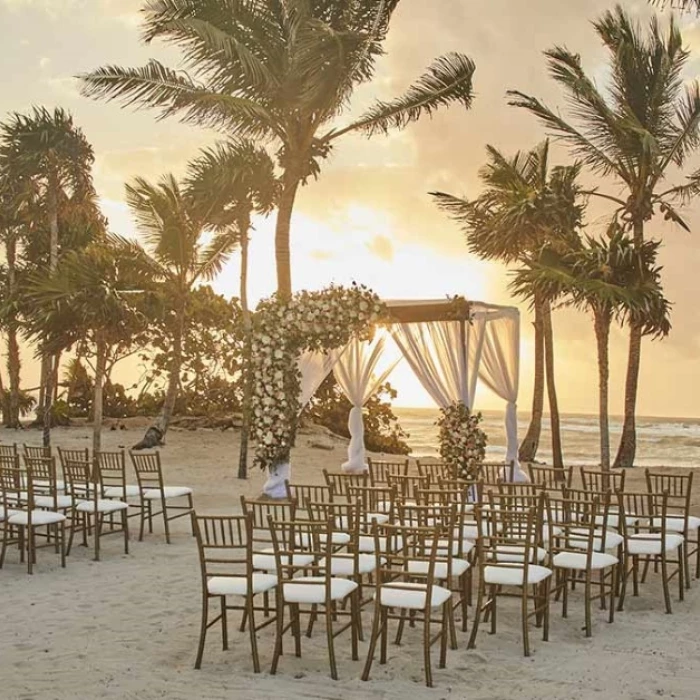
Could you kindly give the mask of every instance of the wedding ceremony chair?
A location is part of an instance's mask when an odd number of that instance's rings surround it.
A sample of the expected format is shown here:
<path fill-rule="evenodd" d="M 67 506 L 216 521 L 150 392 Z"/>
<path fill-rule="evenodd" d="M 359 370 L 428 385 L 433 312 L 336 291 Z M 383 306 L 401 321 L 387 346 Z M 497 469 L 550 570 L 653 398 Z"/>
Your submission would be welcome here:
<path fill-rule="evenodd" d="M 372 483 L 376 485 L 389 483 L 387 477 L 390 473 L 404 476 L 408 474 L 409 463 L 408 459 L 397 461 L 374 460 L 368 457 L 368 463 L 370 476 Z"/>

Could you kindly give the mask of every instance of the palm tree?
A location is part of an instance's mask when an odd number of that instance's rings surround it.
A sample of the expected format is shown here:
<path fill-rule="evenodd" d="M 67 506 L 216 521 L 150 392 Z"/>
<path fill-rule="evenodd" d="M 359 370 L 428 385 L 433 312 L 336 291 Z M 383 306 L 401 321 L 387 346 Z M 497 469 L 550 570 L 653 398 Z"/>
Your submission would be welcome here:
<path fill-rule="evenodd" d="M 292 289 L 290 261 L 290 223 L 298 187 L 319 174 L 322 160 L 329 155 L 337 138 L 357 131 L 369 136 L 399 128 L 454 102 L 469 108 L 472 98 L 473 61 L 456 52 L 440 57 L 400 98 L 376 102 L 362 117 L 344 126 L 336 126 L 336 118 L 345 110 L 355 87 L 372 79 L 398 0 L 267 0 L 152 0 L 144 7 L 146 43 L 158 38 L 182 47 L 188 73 L 171 69 L 153 59 L 142 68 L 103 67 L 81 77 L 83 94 L 94 97 L 120 100 L 123 104 L 157 109 L 163 117 L 177 116 L 184 122 L 216 128 L 235 138 L 251 138 L 275 143 L 281 172 L 281 188 L 275 238 L 278 293 L 290 297 Z"/>
<path fill-rule="evenodd" d="M 238 242 L 237 232 L 233 233 L 227 228 L 216 234 L 208 244 L 203 243 L 203 234 L 211 225 L 211 209 L 194 202 L 172 175 L 164 175 L 156 185 L 138 177 L 126 187 L 126 200 L 135 218 L 137 225 L 143 236 L 152 267 L 152 279 L 158 283 L 169 310 L 167 322 L 171 336 L 170 356 L 167 388 L 161 413 L 154 427 L 160 432 L 161 437 L 166 434 L 179 389 L 184 337 L 187 331 L 187 301 L 197 282 L 210 280 L 218 274 Z"/>
<path fill-rule="evenodd" d="M 207 216 L 217 229 L 229 230 L 237 237 L 241 248 L 240 299 L 245 337 L 245 344 L 242 362 L 244 392 L 243 401 L 243 421 L 240 444 L 238 478 L 246 478 L 249 429 L 249 419 L 248 412 L 252 387 L 252 378 L 250 370 L 251 321 L 247 289 L 249 232 L 251 228 L 251 217 L 253 213 L 268 215 L 273 209 L 279 195 L 279 182 L 275 177 L 273 161 L 265 150 L 249 141 L 220 144 L 203 152 L 201 156 L 190 164 L 187 185 L 192 201 L 201 203 L 208 211 Z"/>
<path fill-rule="evenodd" d="M 605 237 L 598 239 L 587 235 L 580 239 L 572 239 L 568 250 L 543 249 L 540 255 L 517 273 L 511 287 L 517 292 L 530 294 L 534 288 L 550 299 L 564 299 L 563 303 L 592 311 L 598 358 L 600 451 L 600 465 L 605 470 L 610 470 L 609 413 L 609 333 L 613 320 L 631 319 L 640 324 L 645 335 L 664 336 L 670 331 L 669 305 L 663 294 L 660 283 L 660 268 L 655 265 L 659 242 L 646 240 L 638 251 L 626 231 L 614 221 Z"/>
<path fill-rule="evenodd" d="M 628 15 L 621 6 L 605 13 L 593 25 L 609 54 L 610 77 L 608 90 L 602 92 L 583 70 L 580 56 L 560 46 L 545 52 L 551 76 L 564 89 L 571 121 L 535 98 L 516 91 L 510 91 L 511 104 L 527 109 L 543 123 L 550 133 L 568 145 L 574 155 L 596 174 L 612 178 L 625 192 L 624 196 L 595 192 L 616 205 L 620 219 L 632 234 L 635 247 L 640 251 L 645 239 L 645 227 L 657 211 L 687 229 L 686 224 L 672 205 L 676 201 L 695 196 L 700 190 L 700 171 L 693 173 L 685 185 L 663 189 L 662 183 L 672 165 L 682 169 L 690 155 L 700 147 L 700 87 L 697 81 L 686 83 L 681 75 L 690 53 L 682 47 L 682 36 L 673 18 L 665 31 L 653 17 L 646 33 Z M 614 466 L 632 466 L 636 452 L 635 415 L 643 328 L 630 318 L 630 336 L 626 379 L 623 430 Z"/>
<path fill-rule="evenodd" d="M 109 344 L 132 337 L 136 323 L 146 323 L 134 303 L 134 294 L 140 294 L 149 281 L 152 266 L 142 250 L 132 243 L 112 237 L 95 243 L 80 251 L 71 251 L 62 257 L 55 271 L 48 277 L 35 273 L 31 277 L 27 293 L 33 307 L 28 324 L 29 334 L 40 341 L 42 348 L 52 352 L 64 350 L 86 338 L 93 347 L 96 359 L 93 405 L 93 454 L 98 455 L 101 449 L 101 432 L 103 409 L 103 393 Z"/>
<path fill-rule="evenodd" d="M 61 202 L 67 198 L 90 201 L 95 195 L 91 177 L 91 166 L 94 160 L 92 148 L 80 129 L 76 127 L 70 114 L 58 107 L 52 112 L 44 108 L 35 107 L 29 115 L 13 114 L 9 120 L 0 125 L 0 159 L 5 169 L 15 177 L 31 180 L 37 202 L 42 213 L 44 231 L 49 230 L 49 260 L 48 269 L 50 274 L 56 270 L 59 257 L 59 213 Z M 57 371 L 57 358 L 46 356 L 42 358 L 43 414 L 43 442 L 46 447 L 50 445 L 51 410 L 53 401 L 53 380 Z"/>
<path fill-rule="evenodd" d="M 486 260 L 498 260 L 508 264 L 526 265 L 539 252 L 543 245 L 554 245 L 572 235 L 582 221 L 583 209 L 576 181 L 579 166 L 549 169 L 549 143 L 545 141 L 529 152 L 518 152 L 509 159 L 492 146 L 487 147 L 489 162 L 479 171 L 484 190 L 475 200 L 469 200 L 442 193 L 432 193 L 438 205 L 463 226 L 470 252 Z M 519 289 L 532 303 L 534 311 L 535 348 L 534 386 L 531 423 L 519 451 L 520 461 L 533 461 L 537 452 L 540 437 L 546 376 L 552 426 L 553 458 L 555 466 L 563 466 L 560 436 L 558 406 L 554 377 L 554 358 L 550 299 L 536 288 L 531 291 Z"/>

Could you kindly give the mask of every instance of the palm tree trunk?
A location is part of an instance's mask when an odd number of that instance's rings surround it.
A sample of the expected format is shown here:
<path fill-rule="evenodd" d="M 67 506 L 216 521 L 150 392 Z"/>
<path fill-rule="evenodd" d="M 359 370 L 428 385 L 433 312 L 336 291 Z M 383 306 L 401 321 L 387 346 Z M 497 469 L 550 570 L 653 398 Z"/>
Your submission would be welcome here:
<path fill-rule="evenodd" d="M 248 232 L 250 225 L 249 216 L 245 216 L 239 224 L 239 228 L 241 235 L 241 262 L 240 285 L 240 297 L 244 335 L 244 345 L 242 359 L 243 396 L 242 409 L 242 420 L 240 440 L 238 479 L 247 479 L 247 459 L 250 425 L 250 406 L 252 394 L 251 350 L 252 332 L 250 312 L 248 305 L 247 288 L 248 260 Z"/>
<path fill-rule="evenodd" d="M 630 329 L 627 371 L 625 385 L 624 414 L 623 426 L 619 445 L 613 468 L 624 468 L 633 466 L 636 454 L 636 403 L 641 356 L 642 329 L 639 325 L 632 323 Z M 642 245 L 644 236 L 644 218 L 636 217 L 633 221 L 633 240 L 637 250 Z"/>
<path fill-rule="evenodd" d="M 277 292 L 282 298 L 289 298 L 292 294 L 290 248 L 290 233 L 291 219 L 296 195 L 301 179 L 295 174 L 295 169 L 289 166 L 284 174 L 276 223 L 275 238 L 275 253 L 278 285 Z"/>
<path fill-rule="evenodd" d="M 57 198 L 58 183 L 55 174 L 51 174 L 49 178 L 48 197 L 47 201 L 50 233 L 50 250 L 49 273 L 53 274 L 58 264 L 58 205 Z M 43 418 L 43 432 L 42 441 L 44 447 L 50 447 L 51 441 L 51 419 L 54 389 L 53 385 L 54 377 L 54 358 L 46 354 L 43 370 L 45 372 Z"/>
<path fill-rule="evenodd" d="M 178 314 L 179 318 L 174 332 L 172 348 L 172 354 L 167 389 L 161 413 L 155 425 L 160 432 L 163 438 L 167 432 L 168 426 L 173 413 L 180 383 L 180 374 L 182 363 L 182 347 L 184 335 L 185 317 L 185 309 L 184 304 L 181 304 Z"/>
<path fill-rule="evenodd" d="M 609 336 L 611 320 L 610 308 L 594 304 L 592 307 L 594 316 L 594 326 L 597 345 L 599 380 L 599 419 L 600 441 L 600 466 L 606 472 L 610 470 L 609 406 Z"/>
<path fill-rule="evenodd" d="M 9 377 L 9 414 L 6 423 L 7 427 L 20 428 L 20 374 L 21 364 L 17 337 L 18 331 L 18 326 L 16 315 L 13 311 L 8 321 L 7 328 L 7 365 Z M 7 238 L 6 253 L 8 272 L 8 290 L 11 303 L 17 303 L 16 258 L 16 237 L 12 231 Z"/>
<path fill-rule="evenodd" d="M 560 420 L 555 383 L 554 358 L 553 333 L 551 317 L 551 306 L 549 301 L 544 301 L 543 306 L 543 331 L 545 351 L 545 368 L 548 398 L 549 402 L 553 467 L 561 470 L 561 479 L 564 479 L 560 426 Z"/>
<path fill-rule="evenodd" d="M 96 460 L 101 448 L 101 437 L 103 417 L 103 394 L 106 362 L 107 346 L 102 333 L 98 333 L 96 339 L 96 354 L 95 377 L 93 404 L 93 455 Z"/>
<path fill-rule="evenodd" d="M 531 418 L 528 430 L 519 448 L 519 461 L 525 463 L 534 461 L 537 453 L 541 431 L 543 411 L 545 377 L 544 370 L 544 350 L 542 308 L 542 300 L 539 295 L 535 295 L 534 302 L 534 330 L 535 334 L 534 353 L 535 358 L 534 375 L 534 383 Z"/>

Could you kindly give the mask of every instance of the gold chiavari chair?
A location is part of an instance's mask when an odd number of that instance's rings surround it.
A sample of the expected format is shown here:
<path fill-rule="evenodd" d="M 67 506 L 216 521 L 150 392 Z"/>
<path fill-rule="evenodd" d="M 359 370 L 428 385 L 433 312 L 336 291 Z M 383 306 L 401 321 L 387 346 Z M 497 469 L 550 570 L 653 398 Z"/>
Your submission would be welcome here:
<path fill-rule="evenodd" d="M 228 610 L 242 610 L 248 624 L 254 672 L 260 673 L 260 663 L 257 641 L 257 632 L 277 619 L 272 617 L 257 625 L 255 619 L 255 612 L 265 610 L 255 606 L 254 599 L 259 593 L 268 594 L 277 586 L 277 575 L 253 571 L 252 563 L 254 554 L 252 532 L 252 515 L 232 516 L 212 516 L 198 515 L 192 510 L 192 523 L 198 547 L 202 585 L 202 615 L 199 642 L 195 665 L 196 670 L 201 668 L 207 630 L 218 622 L 221 622 L 223 649 L 228 650 L 228 637 L 227 614 Z M 220 610 L 218 615 L 209 621 L 210 600 L 219 598 Z M 229 597 L 242 598 L 243 604 L 228 604 Z"/>
<path fill-rule="evenodd" d="M 639 596 L 639 566 L 641 558 L 647 560 L 652 558 L 659 562 L 661 570 L 662 584 L 665 607 L 668 614 L 672 613 L 669 583 L 674 577 L 678 578 L 679 600 L 684 600 L 684 575 L 686 567 L 686 561 L 683 550 L 684 542 L 682 533 L 668 531 L 668 492 L 659 493 L 649 492 L 643 494 L 630 492 L 618 492 L 621 531 L 625 541 L 623 573 L 618 609 L 623 610 L 628 580 L 631 573 L 633 580 L 633 596 Z M 629 515 L 633 515 L 635 521 L 633 526 L 628 525 Z M 669 571 L 669 564 L 677 564 L 676 568 Z"/>
<path fill-rule="evenodd" d="M 686 474 L 678 475 L 669 474 L 664 472 L 659 473 L 646 468 L 645 476 L 648 493 L 668 493 L 667 504 L 669 510 L 667 514 L 666 525 L 667 532 L 681 534 L 684 539 L 685 568 L 684 577 L 686 588 L 690 588 L 690 560 L 694 553 L 696 557 L 696 567 L 695 574 L 696 578 L 700 578 L 700 518 L 690 514 L 693 480 L 693 473 L 690 469 Z"/>
<path fill-rule="evenodd" d="M 51 447 L 37 446 L 32 446 L 25 443 L 23 445 L 23 451 L 25 456 L 35 458 L 48 457 L 52 457 Z"/>
<path fill-rule="evenodd" d="M 587 491 L 597 492 L 612 491 L 613 493 L 625 490 L 625 484 L 626 470 L 612 471 L 584 467 L 580 467 L 580 475 L 582 488 Z"/>
<path fill-rule="evenodd" d="M 373 626 L 367 658 L 362 676 L 363 681 L 368 681 L 378 641 L 380 645 L 380 665 L 387 662 L 388 620 L 398 620 L 401 626 L 405 621 L 406 613 L 410 614 L 412 621 L 423 623 L 423 648 L 425 681 L 428 688 L 433 686 L 431 655 L 431 647 L 436 641 L 440 642 L 439 668 L 445 668 L 450 625 L 452 592 L 447 588 L 439 585 L 436 581 L 437 554 L 442 531 L 442 526 L 412 528 L 394 524 L 379 525 L 375 523 L 373 527 L 375 539 L 375 554 L 377 561 Z M 434 609 L 440 612 L 440 633 L 434 636 L 430 635 Z"/>
<path fill-rule="evenodd" d="M 408 474 L 409 463 L 408 459 L 395 461 L 377 460 L 368 458 L 368 465 L 371 482 L 376 485 L 389 483 L 387 478 L 389 474 L 395 474 L 404 476 Z"/>
<path fill-rule="evenodd" d="M 454 469 L 445 462 L 425 462 L 421 460 L 417 460 L 417 466 L 418 474 L 423 477 L 428 477 L 433 484 L 443 479 L 456 479 L 457 475 Z"/>
<path fill-rule="evenodd" d="M 136 474 L 140 495 L 140 523 L 139 542 L 143 539 L 145 523 L 148 522 L 149 533 L 153 533 L 153 518 L 162 514 L 167 544 L 170 544 L 170 534 L 169 523 L 177 518 L 187 517 L 193 509 L 193 492 L 190 487 L 182 486 L 165 485 L 159 452 L 135 452 L 131 451 L 130 455 Z M 152 506 L 154 502 L 159 503 L 161 509 L 154 512 Z M 169 501 L 178 501 L 175 505 Z M 185 498 L 185 505 L 181 503 Z"/>
<path fill-rule="evenodd" d="M 540 486 L 549 491 L 561 491 L 561 487 L 571 487 L 573 476 L 573 467 L 563 468 L 562 469 L 532 464 L 528 464 L 528 470 L 531 482 Z"/>
<path fill-rule="evenodd" d="M 286 480 L 285 485 L 288 500 L 295 500 L 297 510 L 307 512 L 307 504 L 310 502 L 320 502 L 329 503 L 333 501 L 333 487 L 327 485 L 311 484 L 293 484 Z"/>
<path fill-rule="evenodd" d="M 371 485 L 371 476 L 369 472 L 359 473 L 355 473 L 329 472 L 323 468 L 323 474 L 326 484 L 333 489 L 334 494 L 340 496 L 346 496 L 348 486 L 367 486 Z"/>
<path fill-rule="evenodd" d="M 301 656 L 301 614 L 318 615 L 318 607 L 322 608 L 326 623 L 326 638 L 332 679 L 337 680 L 338 676 L 335 654 L 335 638 L 350 628 L 353 661 L 358 659 L 358 643 L 360 607 L 358 596 L 358 584 L 351 579 L 333 575 L 332 548 L 326 545 L 332 539 L 333 521 L 321 522 L 310 520 L 275 520 L 268 515 L 268 524 L 272 539 L 279 581 L 277 592 L 277 633 L 271 673 L 276 674 L 282 650 L 284 634 L 291 630 L 295 644 L 295 656 Z M 333 628 L 336 617 L 349 616 L 349 622 L 339 629 Z M 290 623 L 284 626 L 285 608 L 290 609 Z M 340 606 L 349 599 L 349 611 L 341 610 Z M 310 563 L 299 564 L 300 555 Z"/>
<path fill-rule="evenodd" d="M 11 444 L 0 444 L 0 456 L 14 457 L 18 455 L 17 443 Z"/>
<path fill-rule="evenodd" d="M 416 503 L 418 491 L 430 488 L 430 478 L 426 476 L 414 475 L 409 475 L 405 476 L 388 474 L 388 486 L 396 488 L 399 500 L 405 503 Z"/>

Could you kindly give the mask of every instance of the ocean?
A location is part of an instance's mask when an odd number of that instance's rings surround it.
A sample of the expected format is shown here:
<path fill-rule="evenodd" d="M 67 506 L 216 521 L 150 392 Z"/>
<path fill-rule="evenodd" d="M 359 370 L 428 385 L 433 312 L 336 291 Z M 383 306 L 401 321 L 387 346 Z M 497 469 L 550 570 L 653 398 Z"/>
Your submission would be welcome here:
<path fill-rule="evenodd" d="M 639 466 L 700 466 L 700 419 L 637 417 L 637 457 L 634 463 Z M 576 414 L 561 414 L 561 435 L 565 464 L 597 464 L 599 455 L 598 417 L 594 415 Z M 392 407 L 401 426 L 410 436 L 406 441 L 411 448 L 413 457 L 438 455 L 437 430 L 434 424 L 439 414 L 438 409 Z M 504 414 L 498 411 L 483 411 L 482 426 L 488 436 L 487 459 L 498 460 L 505 456 Z M 551 464 L 551 441 L 549 427 L 549 416 L 545 414 L 537 460 Z M 613 460 L 617 449 L 622 423 L 621 417 L 615 416 L 610 419 L 611 453 Z M 523 412 L 519 417 L 519 439 L 525 435 L 529 422 L 529 415 Z"/>

